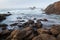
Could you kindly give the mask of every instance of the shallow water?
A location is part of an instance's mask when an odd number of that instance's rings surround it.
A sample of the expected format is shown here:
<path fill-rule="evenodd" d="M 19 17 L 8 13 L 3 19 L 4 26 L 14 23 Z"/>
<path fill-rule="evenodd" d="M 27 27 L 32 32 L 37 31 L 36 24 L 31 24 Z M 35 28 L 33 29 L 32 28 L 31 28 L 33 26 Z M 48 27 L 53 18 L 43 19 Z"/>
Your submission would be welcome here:
<path fill-rule="evenodd" d="M 43 25 L 44 26 L 49 27 L 51 25 L 56 24 L 60 24 L 60 15 L 53 15 L 55 14 L 48 15 L 44 14 L 44 12 L 39 9 L 32 10 L 30 9 L 25 9 L 27 10 L 23 9 L 24 10 L 18 9 L 20 10 L 9 10 L 9 13 L 10 11 L 12 15 L 7 17 L 8 18 L 1 23 L 4 23 L 9 25 L 15 23 L 16 23 L 20 20 L 25 20 L 25 22 L 28 21 L 30 19 L 34 20 L 33 19 L 33 18 L 42 19 L 48 19 L 48 21 L 46 22 L 41 21 Z M 2 14 L 3 12 L 6 13 L 7 11 L 8 10 L 1 12 Z M 17 19 L 18 17 L 23 18 L 21 19 Z M 24 23 L 24 22 L 20 22 L 23 23 Z M 9 27 L 8 26 L 8 28 L 9 28 Z M 10 28 L 11 28 L 11 27 L 10 26 Z"/>

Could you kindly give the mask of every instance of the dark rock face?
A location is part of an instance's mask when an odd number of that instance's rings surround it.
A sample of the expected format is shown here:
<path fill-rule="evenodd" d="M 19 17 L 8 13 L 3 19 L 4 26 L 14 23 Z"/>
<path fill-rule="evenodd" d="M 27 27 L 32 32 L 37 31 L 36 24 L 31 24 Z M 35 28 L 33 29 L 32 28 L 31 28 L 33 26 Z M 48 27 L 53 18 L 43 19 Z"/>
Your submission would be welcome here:
<path fill-rule="evenodd" d="M 60 1 L 59 1 L 57 2 L 56 2 L 52 4 L 51 4 L 45 9 L 45 13 L 50 14 L 60 14 Z"/>
<path fill-rule="evenodd" d="M 10 14 L 0 14 L 0 22 L 6 19 L 6 16 L 12 15 Z"/>
<path fill-rule="evenodd" d="M 4 31 L 0 32 L 0 40 L 4 40 L 10 35 L 11 31 L 7 30 L 2 30 Z"/>
<path fill-rule="evenodd" d="M 1 30 L 5 30 L 8 25 L 6 24 L 0 24 L 0 27 L 3 29 Z"/>

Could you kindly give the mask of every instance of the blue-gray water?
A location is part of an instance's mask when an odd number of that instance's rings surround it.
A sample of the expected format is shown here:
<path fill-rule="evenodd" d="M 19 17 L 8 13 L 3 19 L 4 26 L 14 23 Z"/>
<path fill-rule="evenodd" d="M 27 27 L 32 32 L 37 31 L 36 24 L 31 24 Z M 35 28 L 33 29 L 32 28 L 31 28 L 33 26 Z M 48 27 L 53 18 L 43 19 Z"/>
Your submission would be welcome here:
<path fill-rule="evenodd" d="M 11 9 L 4 9 L 6 10 L 2 9 L 4 10 L 0 10 L 0 14 L 4 14 L 8 12 L 8 11 L 11 12 L 12 15 L 7 17 L 8 18 L 1 23 L 4 23 L 9 25 L 17 22 L 19 21 L 17 20 L 25 20 L 25 22 L 30 19 L 34 20 L 33 19 L 33 18 L 42 19 L 48 19 L 48 21 L 46 22 L 41 21 L 43 22 L 41 23 L 45 26 L 46 25 L 47 26 L 55 24 L 60 24 L 60 15 L 53 15 L 55 14 L 48 15 L 44 14 L 44 12 L 40 10 L 42 9 L 37 9 L 33 10 L 29 9 L 13 9 L 15 10 Z M 17 19 L 18 17 L 22 17 L 22 19 Z M 22 23 L 24 23 L 23 21 Z"/>

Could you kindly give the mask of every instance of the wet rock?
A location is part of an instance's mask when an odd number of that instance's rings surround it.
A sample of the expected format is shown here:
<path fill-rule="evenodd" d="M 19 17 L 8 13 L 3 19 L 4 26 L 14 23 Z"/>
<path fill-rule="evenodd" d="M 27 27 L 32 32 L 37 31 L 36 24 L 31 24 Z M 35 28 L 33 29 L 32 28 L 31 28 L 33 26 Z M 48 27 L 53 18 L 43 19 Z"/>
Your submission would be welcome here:
<path fill-rule="evenodd" d="M 0 24 L 0 27 L 5 27 L 9 25 L 6 24 Z"/>
<path fill-rule="evenodd" d="M 51 32 L 47 29 L 39 28 L 41 29 L 37 29 L 38 34 L 49 34 Z"/>
<path fill-rule="evenodd" d="M 26 37 L 30 35 L 32 32 L 31 28 L 30 27 L 26 27 L 28 28 L 24 28 L 23 30 L 14 30 L 11 34 L 6 40 L 21 40 Z"/>
<path fill-rule="evenodd" d="M 4 40 L 10 35 L 11 31 L 7 30 L 2 30 L 2 32 L 0 34 L 0 40 L 3 40 L 4 38 Z"/>
<path fill-rule="evenodd" d="M 35 23 L 31 26 L 37 29 L 42 28 L 42 24 L 40 23 Z"/>
<path fill-rule="evenodd" d="M 49 21 L 46 19 L 38 19 L 37 22 L 44 21 Z"/>
<path fill-rule="evenodd" d="M 35 22 L 32 20 L 28 20 L 28 24 L 33 24 Z"/>
<path fill-rule="evenodd" d="M 53 35 L 58 35 L 60 32 L 60 25 L 53 25 L 51 29 L 50 30 Z"/>
<path fill-rule="evenodd" d="M 15 26 L 19 23 L 13 23 L 15 24 L 11 24 L 10 26 Z"/>
<path fill-rule="evenodd" d="M 46 13 L 49 14 L 60 14 L 60 1 L 59 1 L 57 2 L 56 2 L 52 4 L 49 5 L 45 10 Z"/>
<path fill-rule="evenodd" d="M 36 18 L 33 19 L 36 20 Z"/>
<path fill-rule="evenodd" d="M 32 39 L 33 40 L 55 40 L 57 39 L 53 36 L 48 34 L 41 34 L 37 36 Z"/>
<path fill-rule="evenodd" d="M 25 22 L 25 20 L 20 20 L 20 22 Z"/>
<path fill-rule="evenodd" d="M 12 15 L 10 14 L 0 14 L 0 22 L 6 19 L 6 16 Z"/>
<path fill-rule="evenodd" d="M 22 19 L 22 17 L 17 17 L 17 19 Z"/>
<path fill-rule="evenodd" d="M 36 22 L 35 24 L 37 28 L 42 28 L 42 24 L 40 20 L 37 20 L 37 24 Z"/>
<path fill-rule="evenodd" d="M 0 14 L 0 22 L 6 19 L 6 17 Z"/>
<path fill-rule="evenodd" d="M 0 24 L 0 27 L 3 29 L 1 30 L 5 30 L 8 25 L 6 24 Z"/>
<path fill-rule="evenodd" d="M 26 21 L 23 25 L 22 23 L 22 27 L 28 27 L 29 25 L 28 21 L 27 23 Z"/>
<path fill-rule="evenodd" d="M 57 40 L 60 40 L 60 33 L 57 37 Z"/>
<path fill-rule="evenodd" d="M 49 21 L 47 19 L 43 19 L 43 21 Z"/>

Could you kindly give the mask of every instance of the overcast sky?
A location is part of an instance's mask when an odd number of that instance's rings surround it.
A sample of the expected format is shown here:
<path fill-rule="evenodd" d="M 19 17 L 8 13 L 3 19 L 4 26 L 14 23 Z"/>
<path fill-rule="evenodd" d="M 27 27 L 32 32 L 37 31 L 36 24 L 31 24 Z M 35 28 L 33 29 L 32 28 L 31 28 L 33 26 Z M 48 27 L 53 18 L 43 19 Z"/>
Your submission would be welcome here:
<path fill-rule="evenodd" d="M 50 4 L 56 1 L 59 1 L 57 0 L 0 0 L 0 8 L 24 8 L 34 6 L 42 8 L 45 7 Z"/>

